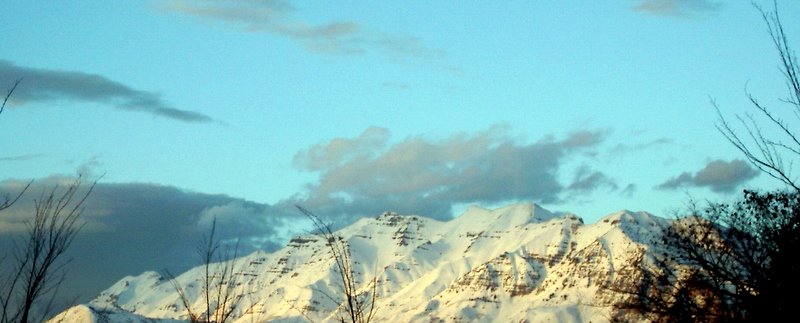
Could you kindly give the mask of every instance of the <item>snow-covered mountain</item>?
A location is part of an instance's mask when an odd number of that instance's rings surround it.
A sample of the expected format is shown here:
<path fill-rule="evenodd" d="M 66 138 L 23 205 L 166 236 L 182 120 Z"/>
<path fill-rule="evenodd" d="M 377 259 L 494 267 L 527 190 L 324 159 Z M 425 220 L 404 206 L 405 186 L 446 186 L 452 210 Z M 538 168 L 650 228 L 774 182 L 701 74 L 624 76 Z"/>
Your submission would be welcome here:
<path fill-rule="evenodd" d="M 600 322 L 608 320 L 610 309 L 598 301 L 600 285 L 617 275 L 617 270 L 637 247 L 648 243 L 664 220 L 644 212 L 621 211 L 602 218 L 595 224 L 586 225 L 579 217 L 570 214 L 558 216 L 534 204 L 518 204 L 494 210 L 472 207 L 455 219 L 443 222 L 424 217 L 385 213 L 375 218 L 363 219 L 337 232 L 349 244 L 357 280 L 366 290 L 374 277 L 378 283 L 374 322 Z M 310 320 L 316 322 L 337 321 L 341 314 L 340 280 L 334 260 L 323 238 L 311 235 L 293 238 L 287 246 L 273 253 L 257 252 L 235 260 L 233 322 L 304 322 Z M 146 272 L 138 276 L 124 278 L 103 292 L 89 304 L 76 306 L 55 317 L 54 322 L 165 322 L 186 321 L 188 313 L 174 285 L 164 276 L 155 272 Z M 201 313 L 206 306 L 203 290 L 204 267 L 200 266 L 178 276 L 177 280 L 195 313 Z"/>

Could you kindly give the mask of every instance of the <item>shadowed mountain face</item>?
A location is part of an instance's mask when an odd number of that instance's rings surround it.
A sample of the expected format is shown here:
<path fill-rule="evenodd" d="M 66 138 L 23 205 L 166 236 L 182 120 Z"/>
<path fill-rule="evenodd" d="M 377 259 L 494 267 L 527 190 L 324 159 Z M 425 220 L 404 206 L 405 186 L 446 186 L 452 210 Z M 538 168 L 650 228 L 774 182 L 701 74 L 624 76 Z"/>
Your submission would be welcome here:
<path fill-rule="evenodd" d="M 356 283 L 366 292 L 375 277 L 376 285 L 375 321 L 451 322 L 456 321 L 550 321 L 567 322 L 608 320 L 610 310 L 599 287 L 616 276 L 616 271 L 640 246 L 647 246 L 665 220 L 646 213 L 622 211 L 609 215 L 590 225 L 573 215 L 558 216 L 533 204 L 519 204 L 493 210 L 474 207 L 447 223 L 420 216 L 403 216 L 393 213 L 385 213 L 375 218 L 361 220 L 337 232 L 347 243 L 351 251 Z M 235 275 L 229 282 L 232 287 L 233 322 L 296 321 L 334 322 L 343 315 L 341 285 L 335 262 L 324 240 L 316 236 L 299 236 L 275 253 L 256 252 L 233 261 Z M 137 276 L 124 278 L 109 288 L 88 304 L 74 307 L 53 319 L 62 322 L 169 322 L 188 319 L 188 312 L 175 288 L 166 277 L 154 272 L 147 272 Z M 199 266 L 177 277 L 193 313 L 202 313 L 205 308 L 203 280 L 205 269 Z"/>

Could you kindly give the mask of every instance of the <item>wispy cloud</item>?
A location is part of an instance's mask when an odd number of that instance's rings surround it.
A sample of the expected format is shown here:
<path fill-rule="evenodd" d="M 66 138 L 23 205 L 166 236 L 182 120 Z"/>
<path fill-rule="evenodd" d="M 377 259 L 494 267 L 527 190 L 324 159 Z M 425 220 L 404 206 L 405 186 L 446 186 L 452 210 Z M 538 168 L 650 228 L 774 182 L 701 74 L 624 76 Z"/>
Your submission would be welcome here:
<path fill-rule="evenodd" d="M 625 154 L 639 151 L 651 148 L 668 145 L 674 144 L 674 140 L 667 138 L 659 138 L 650 141 L 637 143 L 620 143 L 612 147 L 610 151 L 613 154 Z"/>
<path fill-rule="evenodd" d="M 666 181 L 658 185 L 657 188 L 662 189 L 675 189 L 686 186 L 703 187 L 709 187 L 713 192 L 725 193 L 729 193 L 735 190 L 738 186 L 751 179 L 757 176 L 758 172 L 754 169 L 745 161 L 739 159 L 735 159 L 728 162 L 721 160 L 715 160 L 710 162 L 695 174 L 685 172 Z"/>
<path fill-rule="evenodd" d="M 514 200 L 531 200 L 544 203 L 558 203 L 565 192 L 590 192 L 597 188 L 615 184 L 601 172 L 591 172 L 577 177 L 574 183 L 566 185 L 559 181 L 563 163 L 568 159 L 577 158 L 592 151 L 605 137 L 604 131 L 578 131 L 559 139 L 550 136 L 532 143 L 521 143 L 508 136 L 504 128 L 497 126 L 475 134 L 460 133 L 443 139 L 430 139 L 422 137 L 411 137 L 397 143 L 389 144 L 389 131 L 382 128 L 369 128 L 356 138 L 339 138 L 316 145 L 295 155 L 293 164 L 301 170 L 319 173 L 319 181 L 307 186 L 307 194 L 295 197 L 291 203 L 301 203 L 313 210 L 343 218 L 345 223 L 357 217 L 372 215 L 391 209 L 406 214 L 423 214 L 440 218 L 450 218 L 452 205 L 467 203 L 493 204 Z"/>
<path fill-rule="evenodd" d="M 0 157 L 0 162 L 5 162 L 22 161 L 26 161 L 38 158 L 43 156 L 43 154 L 24 154 L 26 155 L 8 156 L 4 157 Z"/>
<path fill-rule="evenodd" d="M 620 192 L 620 196 L 627 198 L 628 198 L 632 197 L 635 193 L 637 189 L 637 185 L 633 183 L 630 183 L 624 187 Z"/>
<path fill-rule="evenodd" d="M 213 121 L 211 117 L 197 112 L 175 108 L 165 103 L 159 94 L 135 89 L 100 75 L 80 72 L 45 69 L 18 66 L 7 60 L 0 60 L 0 84 L 13 84 L 14 80 L 23 79 L 11 97 L 10 103 L 20 106 L 32 102 L 41 102 L 59 100 L 65 100 L 97 103 L 123 110 L 146 112 L 157 116 L 185 122 L 208 122 Z"/>
<path fill-rule="evenodd" d="M 165 11 L 196 17 L 203 20 L 223 22 L 249 32 L 261 32 L 277 34 L 297 42 L 312 52 L 331 54 L 355 54 L 376 50 L 403 57 L 434 58 L 443 56 L 443 51 L 425 46 L 415 37 L 385 33 L 371 30 L 351 21 L 340 21 L 316 24 L 297 20 L 291 16 L 297 9 L 288 2 L 276 0 L 257 1 L 253 0 L 234 0 L 224 1 L 202 0 L 164 0 L 161 7 Z"/>
<path fill-rule="evenodd" d="M 265 29 L 274 21 L 296 9 L 291 4 L 285 1 L 277 0 L 254 1 L 248 0 L 217 1 L 213 0 L 167 0 L 162 3 L 162 7 L 166 10 L 199 17 L 231 22 L 243 24 L 247 28 L 254 31 Z"/>
<path fill-rule="evenodd" d="M 652 15 L 672 17 L 695 18 L 705 17 L 715 13 L 721 9 L 721 3 L 715 1 L 703 0 L 639 0 L 637 5 L 633 6 L 632 10 L 643 13 Z"/>

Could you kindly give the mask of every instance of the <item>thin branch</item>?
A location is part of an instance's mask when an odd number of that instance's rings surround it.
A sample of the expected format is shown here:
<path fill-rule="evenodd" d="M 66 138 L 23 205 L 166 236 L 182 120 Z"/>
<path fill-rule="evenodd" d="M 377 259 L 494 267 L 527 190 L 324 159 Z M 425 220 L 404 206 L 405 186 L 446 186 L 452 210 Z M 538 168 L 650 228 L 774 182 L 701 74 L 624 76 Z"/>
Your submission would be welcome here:
<path fill-rule="evenodd" d="M 9 99 L 19 84 L 22 80 L 21 78 L 16 80 L 13 86 L 8 90 L 6 95 L 3 100 L 2 105 L 0 105 L 0 113 L 2 113 Z"/>
<path fill-rule="evenodd" d="M 172 273 L 165 268 L 163 271 L 167 277 L 170 283 L 175 290 L 187 313 L 189 321 L 192 323 L 200 322 L 199 317 L 193 312 L 191 304 L 182 285 L 178 282 L 176 277 Z"/>
<path fill-rule="evenodd" d="M 14 268 L 4 279 L 6 281 L 0 302 L 3 313 L 0 322 L 31 322 L 34 316 L 46 315 L 54 296 L 64 279 L 64 269 L 69 260 L 62 260 L 64 254 L 71 245 L 83 225 L 77 222 L 83 211 L 83 205 L 92 193 L 98 181 L 93 182 L 83 193 L 79 193 L 83 186 L 80 176 L 62 190 L 57 185 L 49 189 L 43 189 L 39 198 L 34 200 L 33 218 L 26 223 L 27 232 L 24 238 L 15 242 L 15 247 L 13 252 Z M 33 312 L 38 305 L 38 314 Z"/>
<path fill-rule="evenodd" d="M 4 210 L 10 207 L 19 200 L 30 187 L 32 185 L 33 181 L 29 181 L 26 185 L 27 186 L 23 187 L 15 197 L 12 197 L 7 194 L 6 196 L 5 194 L 4 200 L 0 205 L 0 211 Z"/>
<path fill-rule="evenodd" d="M 333 257 L 342 283 L 341 289 L 343 300 L 333 300 L 346 309 L 347 320 L 343 317 L 338 318 L 342 322 L 348 321 L 354 323 L 367 323 L 371 321 L 374 314 L 377 295 L 377 277 L 373 278 L 367 287 L 365 292 L 359 292 L 359 285 L 348 242 L 334 233 L 329 225 L 325 223 L 315 214 L 299 205 L 295 205 L 297 209 L 312 221 L 316 234 L 324 240 L 330 251 Z M 322 293 L 330 298 L 327 294 Z"/>

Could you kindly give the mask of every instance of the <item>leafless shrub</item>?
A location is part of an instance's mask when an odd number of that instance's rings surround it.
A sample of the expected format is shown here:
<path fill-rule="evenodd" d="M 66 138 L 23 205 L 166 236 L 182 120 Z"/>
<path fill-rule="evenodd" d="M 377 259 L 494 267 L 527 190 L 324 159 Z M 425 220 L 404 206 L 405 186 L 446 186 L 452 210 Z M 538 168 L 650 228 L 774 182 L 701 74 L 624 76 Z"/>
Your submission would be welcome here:
<path fill-rule="evenodd" d="M 236 259 L 238 255 L 238 242 L 231 248 L 223 245 L 216 237 L 216 219 L 214 219 L 208 236 L 203 237 L 197 251 L 201 259 L 203 267 L 202 288 L 203 307 L 201 312 L 195 312 L 192 300 L 187 295 L 185 289 L 169 271 L 164 270 L 187 312 L 190 322 L 210 322 L 223 323 L 231 320 L 239 297 L 234 293 L 238 282 L 236 272 L 239 268 Z"/>
<path fill-rule="evenodd" d="M 16 243 L 9 260 L 8 255 L 3 259 L 12 262 L 5 267 L 11 269 L 3 275 L 0 285 L 0 323 L 40 321 L 52 310 L 53 301 L 64 278 L 64 267 L 67 262 L 62 257 L 73 241 L 82 226 L 78 220 L 84 210 L 83 206 L 96 184 L 94 181 L 86 190 L 82 189 L 82 177 L 78 178 L 62 188 L 58 186 L 43 190 L 39 198 L 34 200 L 34 214 L 32 219 L 26 222 L 27 231 Z M 7 209 L 18 197 L 4 204 Z M 23 192 L 31 185 L 29 183 Z M 33 317 L 38 315 L 38 320 Z"/>
<path fill-rule="evenodd" d="M 341 283 L 340 288 L 340 295 L 324 295 L 343 308 L 343 315 L 339 316 L 339 322 L 368 323 L 372 320 L 376 310 L 375 306 L 377 295 L 377 277 L 373 277 L 367 285 L 363 292 L 356 278 L 357 274 L 353 266 L 349 245 L 344 239 L 333 232 L 330 226 L 315 214 L 301 206 L 296 205 L 297 209 L 312 221 L 316 235 L 325 241 L 334 259 Z"/>

